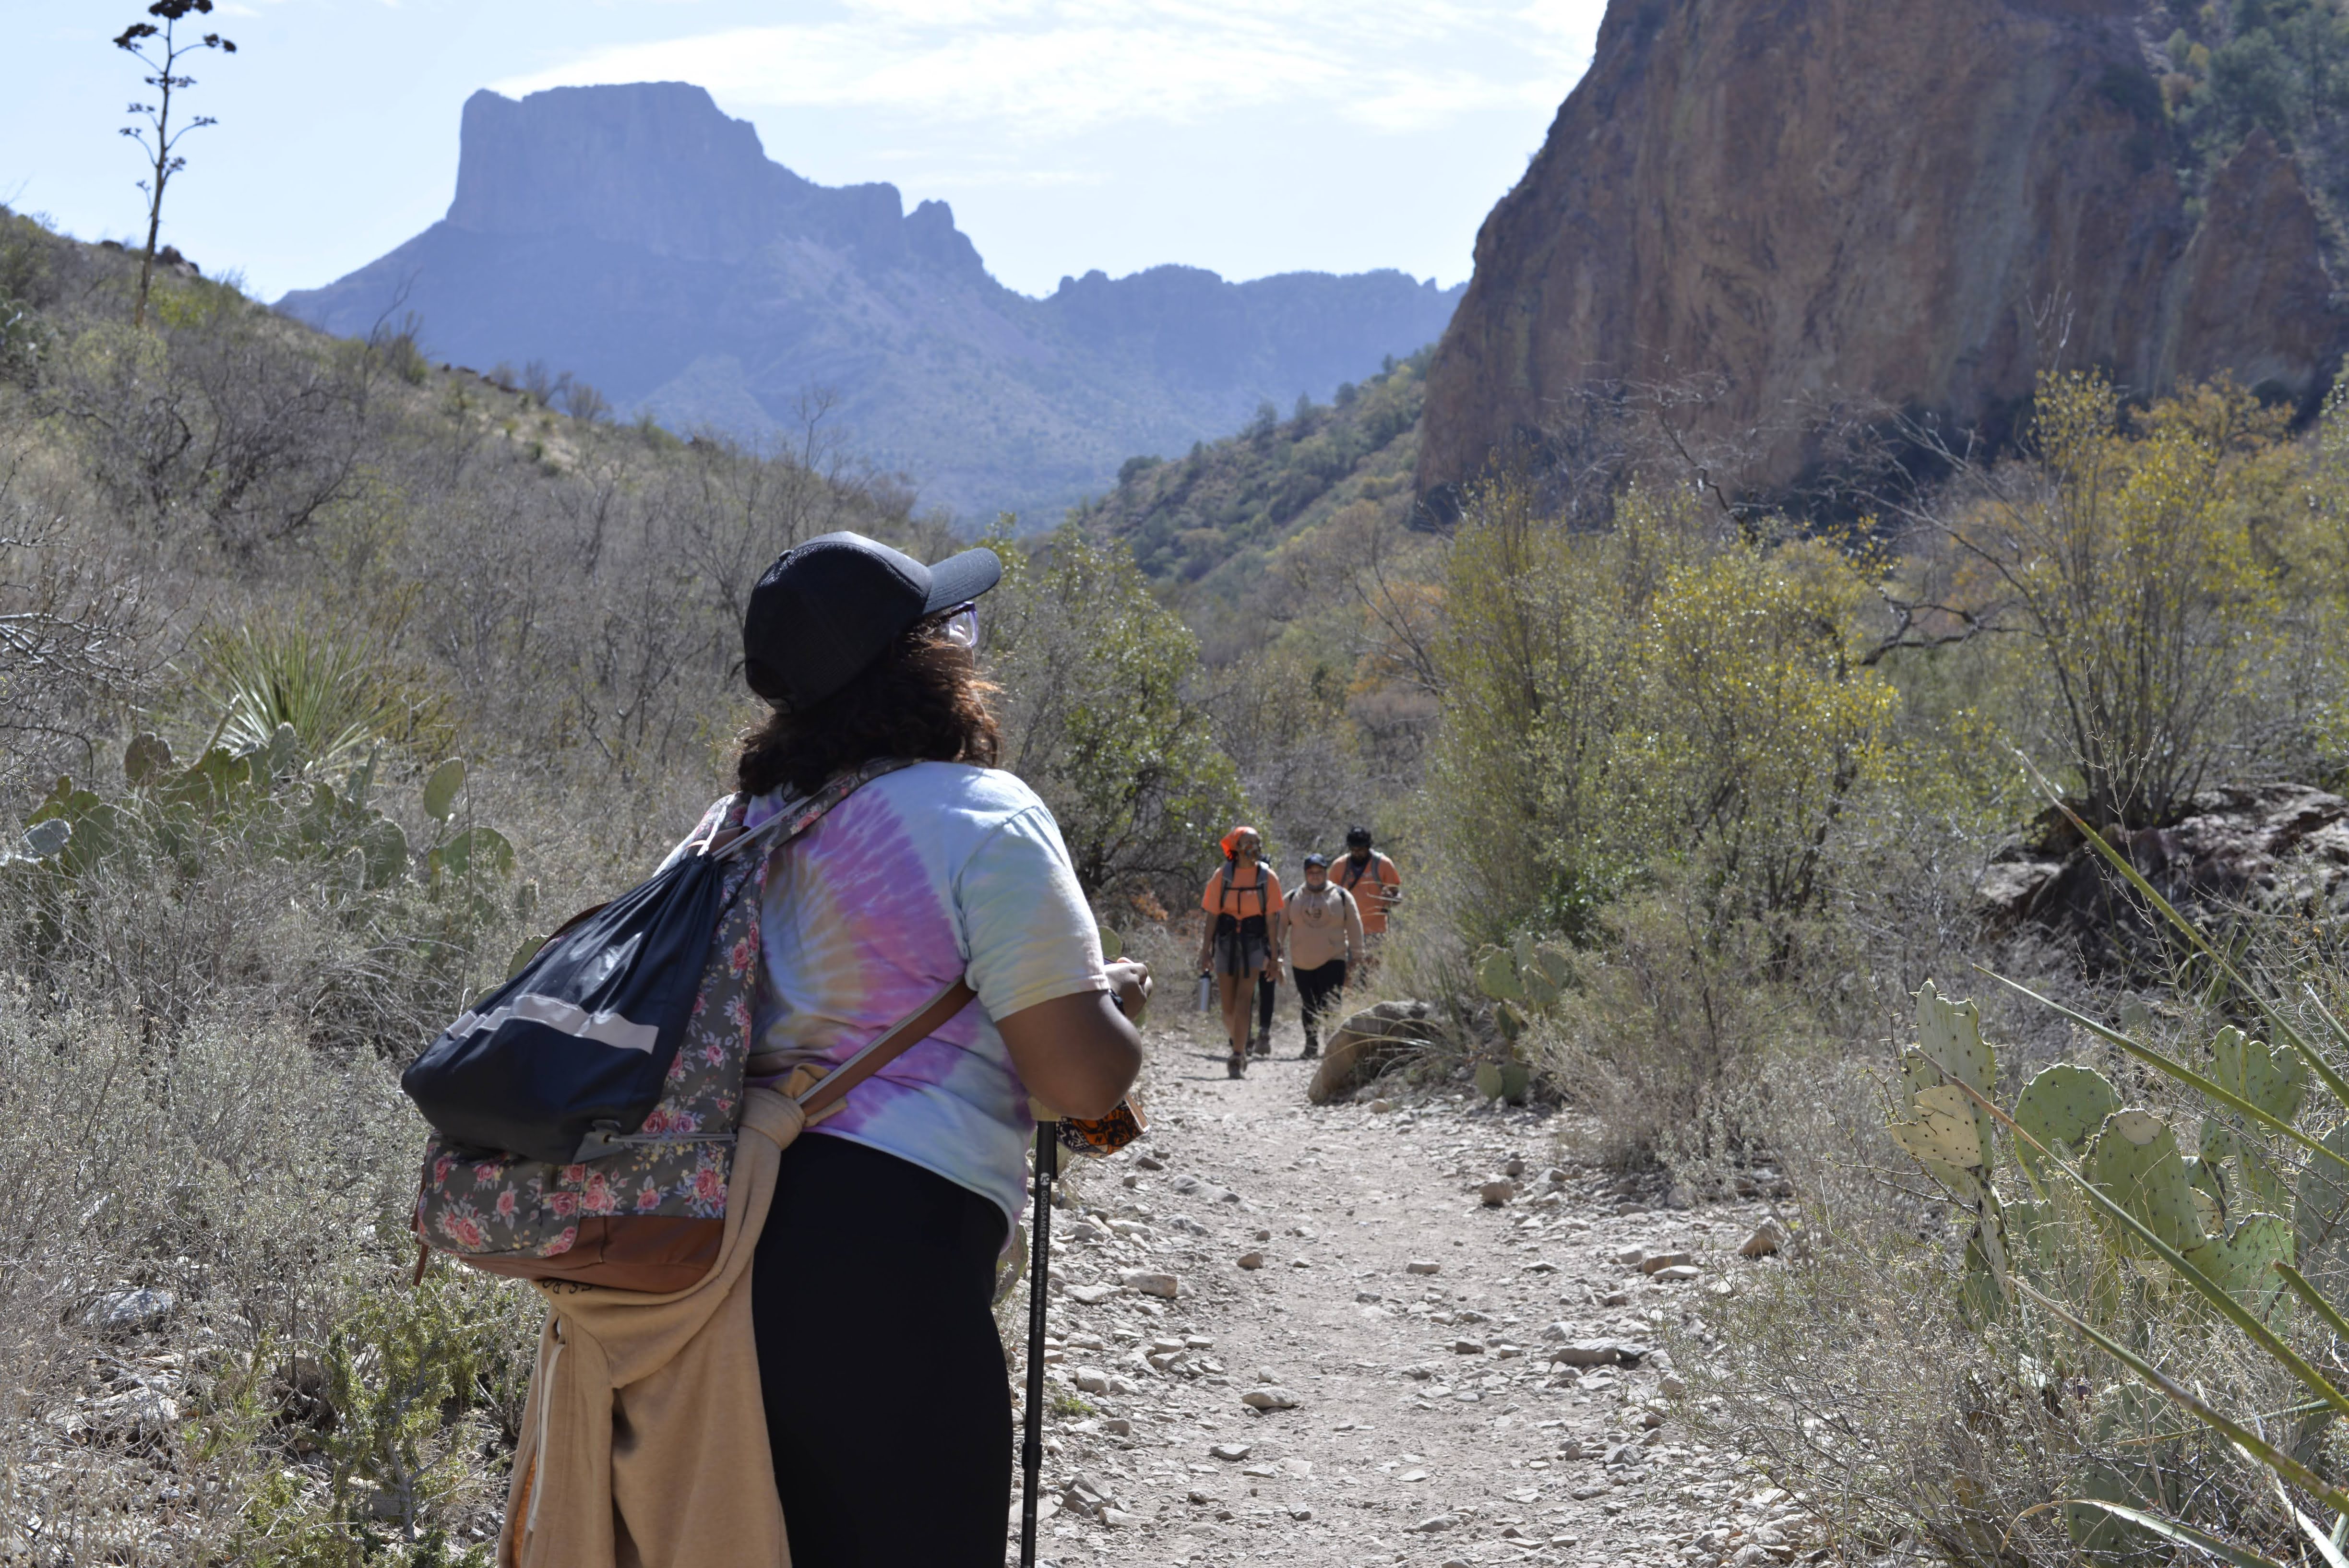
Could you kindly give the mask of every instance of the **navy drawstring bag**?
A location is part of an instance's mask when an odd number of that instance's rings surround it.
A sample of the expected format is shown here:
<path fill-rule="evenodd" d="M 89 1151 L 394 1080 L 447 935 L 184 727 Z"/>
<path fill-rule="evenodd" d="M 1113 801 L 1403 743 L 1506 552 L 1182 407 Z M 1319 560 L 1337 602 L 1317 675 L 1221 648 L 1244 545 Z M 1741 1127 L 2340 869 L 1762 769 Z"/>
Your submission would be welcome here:
<path fill-rule="evenodd" d="M 659 1101 L 696 999 L 712 939 L 725 909 L 725 862 L 755 843 L 771 847 L 802 833 L 863 783 L 905 764 L 893 761 L 859 769 L 719 848 L 707 841 L 636 887 L 574 920 L 553 936 L 519 973 L 453 1021 L 401 1075 L 401 1088 L 436 1130 L 454 1143 L 564 1165 L 622 1151 Z"/>

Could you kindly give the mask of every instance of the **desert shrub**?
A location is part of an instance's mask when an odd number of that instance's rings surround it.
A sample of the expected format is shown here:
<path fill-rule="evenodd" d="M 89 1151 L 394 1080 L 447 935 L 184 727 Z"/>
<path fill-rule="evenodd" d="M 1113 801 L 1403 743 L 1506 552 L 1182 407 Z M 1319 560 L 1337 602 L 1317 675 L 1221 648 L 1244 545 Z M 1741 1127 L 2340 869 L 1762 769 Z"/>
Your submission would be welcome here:
<path fill-rule="evenodd" d="M 1805 950 L 1891 779 L 1900 691 L 1878 666 L 1872 556 L 1730 521 L 1684 495 L 1631 490 L 1605 530 L 1571 530 L 1547 517 L 1532 487 L 1506 477 L 1471 496 L 1445 564 L 1443 630 L 1434 649 L 1444 706 L 1423 834 L 1432 864 L 1420 901 L 1435 917 L 1409 936 L 1407 967 L 1432 984 L 1454 984 L 1475 947 L 1528 933 L 1560 934 L 1584 951 L 1550 1026 L 1517 1043 L 1568 1098 L 1599 1113 L 1597 1139 L 1611 1160 L 1651 1161 L 1667 1133 L 1692 1130 L 1708 1159 L 1748 1144 L 1737 1113 L 1741 1082 L 1771 1046 L 1816 1026 L 1799 1003 L 1828 962 Z"/>
<path fill-rule="evenodd" d="M 140 687 L 153 657 L 142 645 L 153 620 L 135 575 L 109 556 L 77 502 L 73 486 L 36 448 L 0 429 L 0 791 L 21 790 L 63 758 L 87 755 L 87 736 L 102 724 L 112 703 Z"/>
<path fill-rule="evenodd" d="M 2223 769 L 2237 777 L 2274 750 L 2275 695 L 2297 689 L 2282 667 L 2291 641 L 2284 608 L 2295 538 L 2287 524 L 2289 471 L 2275 446 L 2282 417 L 2229 386 L 2197 388 L 2130 416 L 2109 382 L 2087 374 L 2043 377 L 2025 456 L 1989 469 L 1965 464 L 1936 521 L 1959 559 L 1971 597 L 2020 637 L 2011 656 L 2023 662 L 2027 689 L 2010 722 L 2035 753 L 2063 758 L 2095 820 L 2140 826 L 2169 821 L 2203 781 Z M 2296 590 L 2323 592 L 2302 573 Z"/>
<path fill-rule="evenodd" d="M 197 283 L 165 294 L 193 291 L 206 302 L 204 309 L 158 310 L 164 332 L 145 332 L 110 319 L 88 323 L 60 344 L 37 394 L 44 407 L 62 418 L 83 440 L 92 476 L 109 500 L 166 539 L 195 539 L 238 553 L 302 532 L 354 482 L 368 437 L 368 405 L 388 372 L 362 344 L 334 348 L 288 341 L 294 328 L 221 285 Z"/>
<path fill-rule="evenodd" d="M 1552 1015 L 1539 1021 L 1519 1049 L 1584 1112 L 1586 1154 L 1612 1165 L 1647 1165 L 1669 1155 L 1682 1187 L 1718 1196 L 1719 1177 L 1708 1174 L 1761 1146 L 1764 1135 L 1754 1113 L 1759 1068 L 1772 1052 L 1794 1049 L 1816 1039 L 1819 1021 L 1799 985 L 1789 984 L 1782 935 L 1754 920 L 1717 918 L 1706 910 L 1701 892 L 1683 883 L 1671 883 L 1609 903 L 1574 967 L 1573 981 Z"/>
<path fill-rule="evenodd" d="M 1606 902 L 1659 861 L 1699 867 L 1719 902 L 1765 915 L 1795 915 L 1817 905 L 1828 843 L 1849 804 L 1880 775 L 1883 731 L 1898 709 L 1897 691 L 1874 666 L 1863 615 L 1873 599 L 1865 562 L 1815 541 L 1779 542 L 1723 528 L 1690 498 L 1631 492 L 1606 531 L 1572 531 L 1544 517 L 1529 486 L 1504 480 L 1472 500 L 1447 562 L 1444 635 L 1437 654 L 1447 717 L 1433 765 L 1449 827 L 1443 855 L 1464 882 L 1444 912 L 1464 933 L 1488 940 L 1527 924 L 1579 936 Z"/>
<path fill-rule="evenodd" d="M 1197 668 L 1196 640 L 1177 617 L 1156 603 L 1130 557 L 1069 529 L 1031 556 L 1000 536 L 990 542 L 1006 562 L 1006 578 L 981 610 L 987 673 L 1002 686 L 1003 765 L 1030 781 L 1054 812 L 1081 884 L 1097 902 L 1116 904 L 1141 892 L 1188 903 L 1190 876 L 1210 862 L 1216 841 L 1238 810 L 1239 795 L 1230 762 L 1216 747 L 1206 711 L 1193 690 Z"/>
<path fill-rule="evenodd" d="M 168 1031 L 128 1006 L 81 1003 L 61 1010 L 17 977 L 0 992 L 0 1173 L 13 1195 L 0 1307 L 12 1329 L 0 1347 L 0 1526 L 63 1561 L 212 1562 L 229 1540 L 246 1539 L 256 1561 L 357 1562 L 355 1553 L 279 1553 L 290 1510 L 328 1518 L 336 1469 L 380 1486 L 392 1453 L 464 1454 L 466 1473 L 417 1471 L 409 1512 L 375 1525 L 389 1539 L 411 1525 L 482 1532 L 495 1471 L 480 1452 L 516 1411 L 516 1359 L 528 1354 L 527 1328 L 512 1303 L 484 1282 L 449 1282 L 415 1299 L 406 1294 L 402 1218 L 412 1193 L 423 1131 L 372 1056 L 338 1059 L 241 1006 L 211 1006 Z M 376 1416 L 423 1367 L 450 1385 L 445 1400 L 411 1400 L 396 1439 Z M 154 1320 L 124 1332 L 91 1319 L 111 1293 L 145 1289 Z"/>

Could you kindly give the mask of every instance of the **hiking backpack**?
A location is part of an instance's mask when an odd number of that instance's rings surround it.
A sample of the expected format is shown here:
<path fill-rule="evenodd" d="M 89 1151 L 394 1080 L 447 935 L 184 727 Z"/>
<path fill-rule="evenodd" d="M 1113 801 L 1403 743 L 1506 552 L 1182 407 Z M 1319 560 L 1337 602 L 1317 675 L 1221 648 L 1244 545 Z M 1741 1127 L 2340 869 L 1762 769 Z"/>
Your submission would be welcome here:
<path fill-rule="evenodd" d="M 1268 917 L 1270 880 L 1273 874 L 1269 862 L 1260 858 L 1257 862 L 1257 878 L 1252 886 L 1237 889 L 1242 895 L 1241 903 L 1244 908 L 1246 893 L 1252 891 L 1257 893 L 1259 903 L 1258 918 Z M 1227 857 L 1220 871 L 1221 885 L 1216 913 L 1218 919 L 1225 917 L 1222 905 L 1234 891 L 1233 870 L 1236 861 Z M 1243 916 L 1232 916 L 1236 921 Z"/>
<path fill-rule="evenodd" d="M 618 1026 L 561 995 L 533 1009 L 528 980 L 553 988 L 565 977 L 593 976 L 596 952 L 613 953 L 603 919 L 575 921 L 512 981 L 458 1020 L 403 1076 L 403 1084 L 437 1129 L 426 1150 L 412 1228 L 419 1243 L 419 1276 L 432 1248 L 489 1273 L 656 1292 L 683 1289 L 703 1277 L 719 1254 L 751 1040 L 753 995 L 761 967 L 760 910 L 772 849 L 802 832 L 884 766 L 848 776 L 774 819 L 784 830 L 771 840 L 768 825 L 740 834 L 747 796 L 715 806 L 694 832 L 703 853 L 690 854 L 603 910 L 620 910 L 657 885 L 686 886 L 709 896 L 714 926 L 625 937 L 604 981 L 623 980 L 648 951 L 672 952 L 685 1001 L 673 1033 L 645 1048 L 607 1044 Z M 500 1028 L 543 1077 L 520 1086 L 538 1125 L 530 1151 L 489 1146 L 453 1129 L 520 1124 L 512 1106 L 450 1104 L 467 1078 L 498 1088 L 522 1079 L 514 1064 L 485 1066 L 476 1058 L 495 1054 Z M 550 1150 L 581 1117 L 560 1103 L 571 1084 L 597 1109 L 610 1101 L 622 1068 L 651 1075 L 649 1104 L 599 1116 L 575 1145 Z M 534 1012 L 573 1026 L 552 1037 L 516 1031 Z M 708 887 L 665 879 L 689 866 L 708 873 Z M 682 899 L 675 919 L 698 921 L 699 899 Z M 622 1026 L 650 1030 L 652 1024 L 604 1009 Z M 754 856 L 734 852 L 755 841 L 767 848 Z M 709 846 L 731 831 L 740 835 L 714 851 Z M 585 1025 L 560 1013 L 561 1005 L 585 1017 Z M 643 1060 L 614 1063 L 617 1051 Z"/>

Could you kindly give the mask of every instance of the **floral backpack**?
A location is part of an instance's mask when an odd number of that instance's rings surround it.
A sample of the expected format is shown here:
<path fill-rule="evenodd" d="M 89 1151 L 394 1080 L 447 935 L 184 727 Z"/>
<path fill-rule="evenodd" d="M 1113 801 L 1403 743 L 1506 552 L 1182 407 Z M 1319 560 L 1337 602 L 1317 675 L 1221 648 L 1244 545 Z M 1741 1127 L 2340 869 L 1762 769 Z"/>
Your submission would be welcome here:
<path fill-rule="evenodd" d="M 657 1104 L 619 1152 L 586 1161 L 558 1165 L 514 1153 L 462 1147 L 436 1133 L 428 1145 L 412 1227 L 419 1241 L 419 1275 L 434 1248 L 485 1272 L 533 1279 L 568 1279 L 623 1289 L 662 1292 L 686 1288 L 702 1277 L 718 1258 L 751 1035 L 751 1002 L 761 958 L 760 913 L 770 855 L 742 856 L 725 876 L 723 909 L 689 1021 Z M 740 829 L 748 797 L 736 796 L 704 818 L 696 837 Z"/>

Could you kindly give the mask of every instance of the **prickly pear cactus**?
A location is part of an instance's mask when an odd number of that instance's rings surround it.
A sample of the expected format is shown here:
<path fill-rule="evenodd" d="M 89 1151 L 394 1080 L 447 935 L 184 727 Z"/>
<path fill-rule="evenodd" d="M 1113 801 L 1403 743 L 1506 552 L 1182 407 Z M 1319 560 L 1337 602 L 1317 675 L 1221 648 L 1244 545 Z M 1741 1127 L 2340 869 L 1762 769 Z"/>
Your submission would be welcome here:
<path fill-rule="evenodd" d="M 1943 1186 L 1976 1212 L 1976 1223 L 1966 1243 L 1960 1303 L 1971 1318 L 1980 1322 L 2001 1311 L 2006 1300 L 2010 1264 L 2003 1217 L 1991 1185 L 1990 1168 L 1994 1150 L 1991 1119 L 1967 1088 L 1987 1095 L 1995 1077 L 1994 1055 L 1980 1033 L 1978 1010 L 1971 1002 L 1951 1003 L 1928 980 L 1917 992 L 1919 1040 L 1899 1057 L 1902 1110 L 1889 1125 L 1889 1133 Z"/>
<path fill-rule="evenodd" d="M 426 814 L 438 821 L 446 822 L 454 815 L 456 799 L 464 787 L 466 770 L 460 759 L 450 758 L 438 765 L 428 779 L 423 790 L 422 802 Z"/>
<path fill-rule="evenodd" d="M 2273 1268 L 2276 1262 L 2290 1263 L 2293 1256 L 2293 1236 L 2291 1222 L 2272 1213 L 2255 1213 L 2244 1217 L 2224 1236 L 2214 1234 L 2187 1254 L 2188 1261 L 2261 1316 L 2272 1316 L 2284 1287 L 2282 1280 Z"/>
<path fill-rule="evenodd" d="M 1509 946 L 1488 949 L 1476 962 L 1475 972 L 1480 990 L 1495 1003 L 1509 1004 L 1537 1014 L 1555 1008 L 1570 981 L 1571 955 L 1561 946 L 1521 935 Z"/>
<path fill-rule="evenodd" d="M 1505 1062 L 1481 1061 L 1475 1069 L 1475 1081 L 1479 1091 L 1486 1099 L 1503 1100 L 1518 1105 L 1526 1103 L 1530 1087 L 1530 1070 L 1526 1063 L 1512 1059 Z"/>
<path fill-rule="evenodd" d="M 2119 1104 L 2118 1094 L 2100 1073 L 2066 1063 L 2044 1068 L 2021 1093 L 2013 1114 L 2018 1126 L 2059 1159 L 2075 1160 Z M 2040 1156 L 2027 1144 L 2016 1140 L 2016 1156 L 2031 1175 L 2044 1185 L 2051 1178 Z"/>
<path fill-rule="evenodd" d="M 1486 952 L 1477 962 L 1475 971 L 1480 990 L 1489 998 L 1498 1001 L 1521 1002 L 1525 999 L 1515 954 L 1506 948 L 1495 948 Z"/>
<path fill-rule="evenodd" d="M 1918 1043 L 1903 1052 L 1900 1061 L 1906 1115 L 1892 1125 L 1893 1137 L 1946 1186 L 1970 1204 L 1980 1201 L 1993 1149 L 1991 1119 L 1960 1083 L 1987 1097 L 1994 1081 L 1994 1057 L 1981 1035 L 1978 1009 L 1972 1002 L 1954 1003 L 1940 995 L 1929 979 L 1917 993 Z"/>
<path fill-rule="evenodd" d="M 2231 1026 L 2221 1028 L 2213 1040 L 2210 1078 L 2281 1120 L 2290 1121 L 2298 1112 L 2305 1098 L 2308 1073 L 2298 1051 L 2290 1045 L 2271 1046 L 2249 1038 L 2242 1030 Z"/>
<path fill-rule="evenodd" d="M 2190 1181 L 2191 1171 L 2168 1125 L 2148 1110 L 2131 1109 L 2111 1112 L 2091 1144 L 2084 1165 L 2084 1175 L 2170 1247 L 2188 1253 L 2206 1241 Z M 2141 1252 L 2143 1247 L 2131 1245 L 2134 1237 L 2116 1235 L 2126 1249 Z"/>
<path fill-rule="evenodd" d="M 124 772 L 126 779 L 134 789 L 142 788 L 160 779 L 171 769 L 173 759 L 170 745 L 160 737 L 149 732 L 140 732 L 126 747 L 124 756 Z"/>

